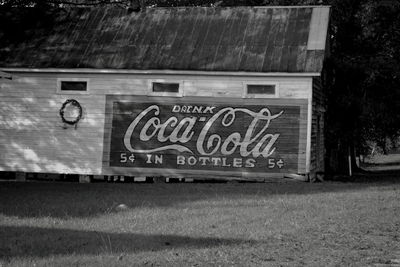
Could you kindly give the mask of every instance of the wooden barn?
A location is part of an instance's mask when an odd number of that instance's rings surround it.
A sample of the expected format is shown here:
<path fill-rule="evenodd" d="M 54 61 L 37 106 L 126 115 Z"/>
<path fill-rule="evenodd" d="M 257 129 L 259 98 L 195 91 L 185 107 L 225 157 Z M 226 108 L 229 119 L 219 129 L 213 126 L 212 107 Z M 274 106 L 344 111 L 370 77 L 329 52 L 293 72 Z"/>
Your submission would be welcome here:
<path fill-rule="evenodd" d="M 73 8 L 56 14 L 51 29 L 38 29 L 18 44 L 0 44 L 0 170 L 9 172 L 96 175 L 152 176 L 196 178 L 259 179 L 281 178 L 288 174 L 314 175 L 324 171 L 324 114 L 325 110 L 324 87 L 324 60 L 328 53 L 328 32 L 329 6 L 305 6 L 301 7 L 245 7 L 223 8 L 190 7 L 174 8 L 149 8 L 136 13 L 120 8 Z"/>

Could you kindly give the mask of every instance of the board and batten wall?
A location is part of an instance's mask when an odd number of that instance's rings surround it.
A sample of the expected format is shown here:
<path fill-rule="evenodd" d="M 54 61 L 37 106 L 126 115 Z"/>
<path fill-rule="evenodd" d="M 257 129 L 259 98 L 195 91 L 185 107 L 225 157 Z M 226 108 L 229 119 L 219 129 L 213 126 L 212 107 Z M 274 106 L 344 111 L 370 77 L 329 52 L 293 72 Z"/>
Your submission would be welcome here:
<path fill-rule="evenodd" d="M 310 119 L 311 113 L 312 77 L 282 77 L 278 76 L 264 77 L 217 75 L 208 75 L 137 74 L 65 73 L 19 72 L 13 74 L 13 80 L 0 79 L 0 171 L 8 171 L 102 175 L 103 141 L 105 126 L 106 95 L 133 95 L 144 96 L 148 95 L 150 81 L 181 82 L 183 89 L 183 97 L 240 98 L 244 97 L 244 83 L 277 83 L 279 90 L 279 99 L 308 99 L 307 138 L 307 151 L 299 156 L 304 163 L 298 172 L 303 173 L 309 172 L 310 153 L 311 125 Z M 83 116 L 76 128 L 72 126 L 65 128 L 59 114 L 60 107 L 68 99 L 75 99 L 80 103 L 83 109 Z M 67 93 L 57 91 L 57 84 L 60 79 L 82 79 L 88 81 L 88 91 L 84 93 Z"/>
<path fill-rule="evenodd" d="M 325 124 L 326 101 L 326 94 L 324 90 L 322 83 L 321 77 L 313 78 L 312 91 L 313 89 L 312 98 L 312 114 L 311 118 L 312 126 L 311 134 L 310 167 L 310 172 L 312 176 L 317 172 L 325 172 Z"/>

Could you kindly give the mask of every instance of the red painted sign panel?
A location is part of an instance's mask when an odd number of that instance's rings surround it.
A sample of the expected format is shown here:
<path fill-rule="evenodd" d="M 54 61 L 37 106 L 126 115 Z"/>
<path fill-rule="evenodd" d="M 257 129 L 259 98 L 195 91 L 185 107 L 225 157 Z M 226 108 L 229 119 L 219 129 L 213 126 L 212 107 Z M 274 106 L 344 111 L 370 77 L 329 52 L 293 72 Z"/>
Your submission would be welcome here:
<path fill-rule="evenodd" d="M 276 101 L 271 103 L 263 104 L 247 102 L 240 100 L 222 103 L 212 103 L 211 99 L 192 99 L 162 98 L 117 99 L 107 98 L 109 110 L 112 114 L 109 150 L 109 167 L 142 168 L 187 170 L 224 171 L 259 173 L 272 172 L 297 172 L 299 163 L 300 127 L 300 115 L 302 110 L 300 105 L 280 104 Z"/>

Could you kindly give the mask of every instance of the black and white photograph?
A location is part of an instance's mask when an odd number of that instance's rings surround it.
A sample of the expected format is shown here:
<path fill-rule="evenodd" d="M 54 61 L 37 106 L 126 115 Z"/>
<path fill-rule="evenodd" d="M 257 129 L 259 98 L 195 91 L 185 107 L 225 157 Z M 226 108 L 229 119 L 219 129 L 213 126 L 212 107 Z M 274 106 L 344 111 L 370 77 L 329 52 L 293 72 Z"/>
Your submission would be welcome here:
<path fill-rule="evenodd" d="M 49 0 L 0 0 L 0 267 L 84 266 L 347 266 L 400 267 L 400 0 Z"/>

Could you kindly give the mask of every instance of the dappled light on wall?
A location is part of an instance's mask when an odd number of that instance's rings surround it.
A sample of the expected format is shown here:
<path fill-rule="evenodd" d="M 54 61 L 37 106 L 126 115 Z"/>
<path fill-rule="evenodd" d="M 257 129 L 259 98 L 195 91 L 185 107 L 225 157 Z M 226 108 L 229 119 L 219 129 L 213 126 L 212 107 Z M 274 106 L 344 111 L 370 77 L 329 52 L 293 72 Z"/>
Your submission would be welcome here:
<path fill-rule="evenodd" d="M 55 93 L 56 78 L 42 77 L 23 77 L 11 81 L 1 80 L 0 103 L 0 171 L 16 171 L 54 173 L 68 173 L 91 174 L 99 173 L 101 169 L 101 160 L 104 120 L 98 115 L 104 113 L 101 103 L 104 96 L 76 96 L 70 95 L 66 96 Z M 79 122 L 79 126 L 76 130 L 72 127 L 68 129 L 63 129 L 63 123 L 59 113 L 60 109 L 65 101 L 71 97 L 75 97 L 88 111 L 94 110 L 90 116 L 82 116 Z M 67 119 L 76 115 L 74 110 L 68 112 Z"/>

